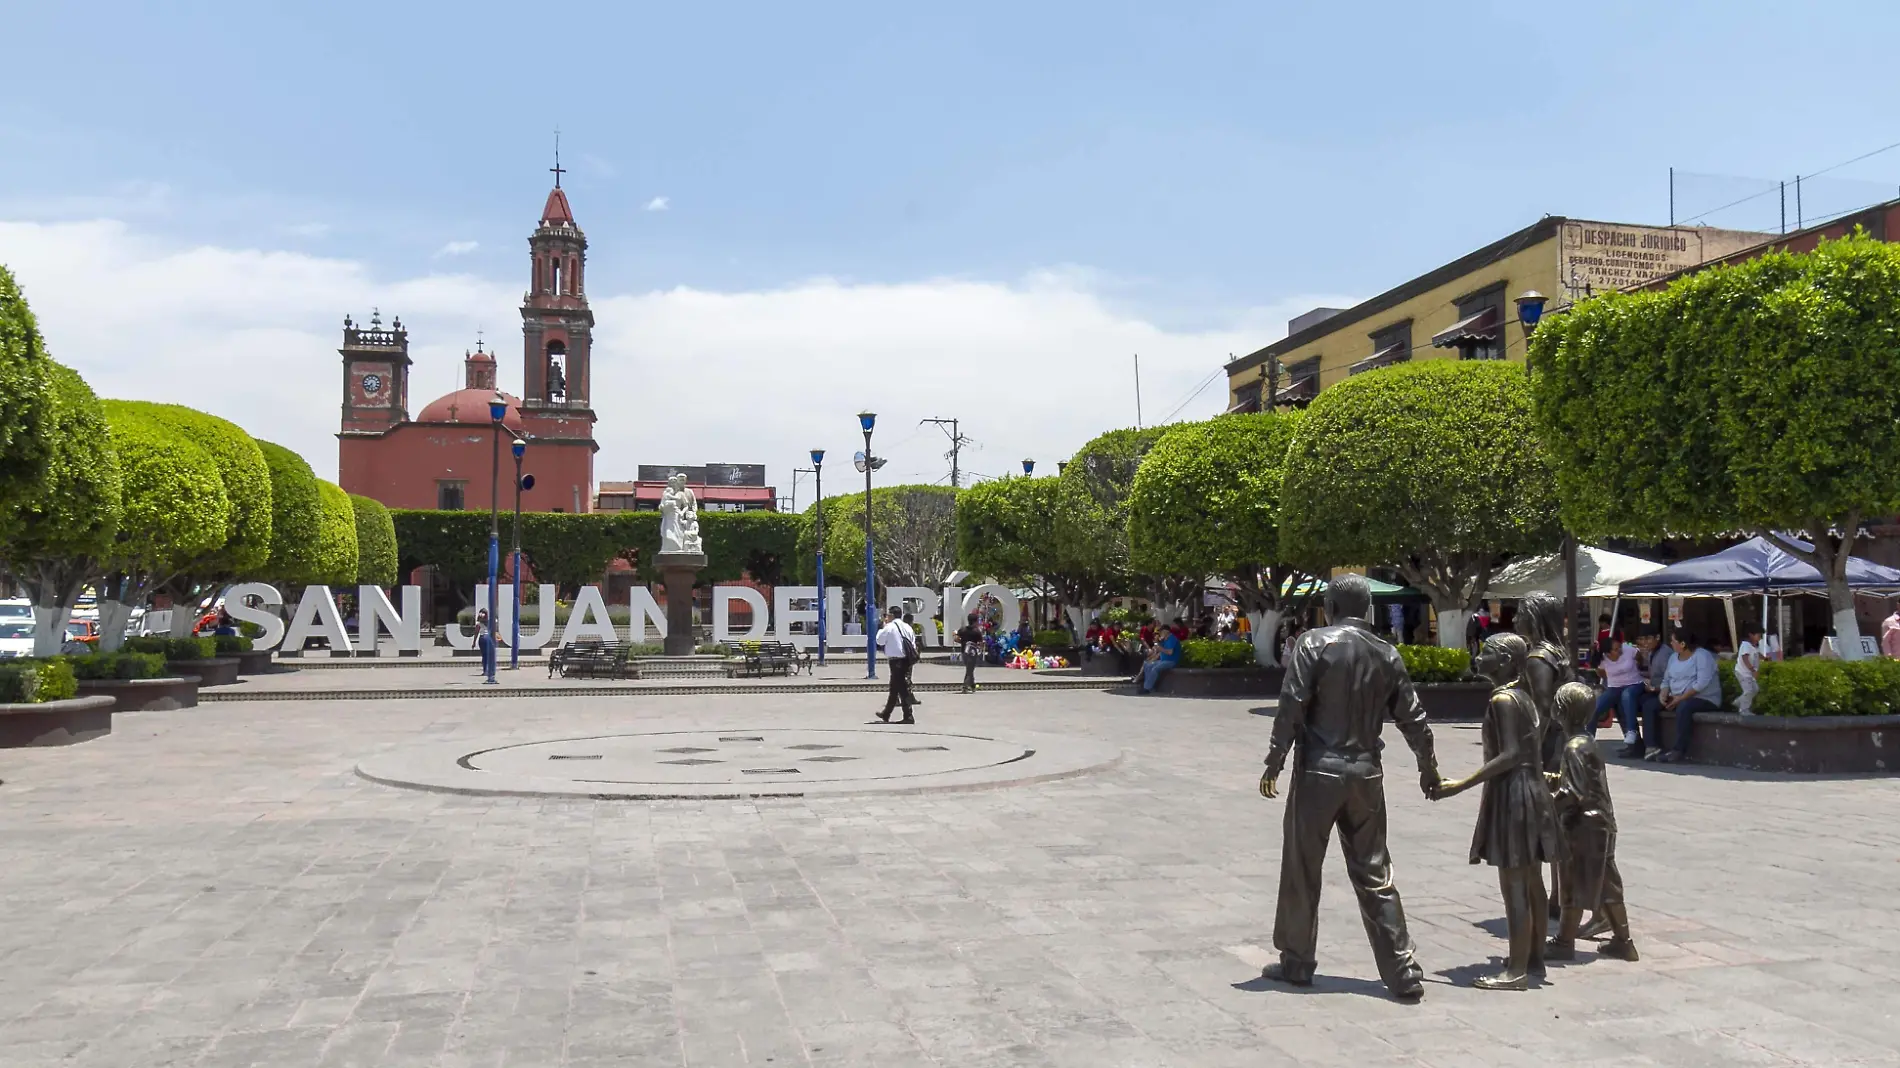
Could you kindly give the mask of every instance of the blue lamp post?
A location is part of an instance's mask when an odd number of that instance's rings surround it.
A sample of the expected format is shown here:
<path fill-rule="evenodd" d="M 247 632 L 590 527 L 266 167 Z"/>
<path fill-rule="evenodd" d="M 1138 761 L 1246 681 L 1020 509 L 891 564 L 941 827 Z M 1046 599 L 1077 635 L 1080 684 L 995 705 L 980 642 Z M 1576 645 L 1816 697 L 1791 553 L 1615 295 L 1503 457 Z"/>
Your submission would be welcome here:
<path fill-rule="evenodd" d="M 872 473 L 875 467 L 871 447 L 876 414 L 865 410 L 858 415 L 865 442 L 864 456 L 865 492 L 864 526 L 865 532 L 865 630 L 867 638 L 867 679 L 876 679 L 876 613 L 875 574 L 872 527 Z"/>
<path fill-rule="evenodd" d="M 1561 548 L 1565 577 L 1565 626 L 1564 641 L 1572 656 L 1578 653 L 1580 632 L 1577 619 L 1579 609 L 1576 566 L 1577 545 L 1574 535 L 1565 530 Z M 1547 301 L 1544 295 L 1534 290 L 1528 290 L 1514 299 L 1527 346 L 1531 336 L 1541 320 Z"/>
<path fill-rule="evenodd" d="M 824 510 L 822 490 L 822 464 L 825 454 L 824 449 L 812 449 L 809 453 L 816 481 L 816 584 L 818 592 L 818 665 L 824 666 L 827 651 L 828 615 L 824 562 Z"/>
<path fill-rule="evenodd" d="M 522 466 L 526 444 L 521 438 L 513 439 L 511 450 L 515 466 L 515 480 L 513 538 L 513 552 L 511 572 L 511 585 L 513 605 L 513 613 L 511 619 L 511 670 L 518 670 L 518 654 L 520 634 L 520 618 L 522 597 L 521 582 L 521 508 L 523 491 L 532 488 L 534 481 L 532 475 L 523 475 Z"/>
<path fill-rule="evenodd" d="M 497 615 L 498 607 L 499 532 L 498 523 L 499 491 L 499 440 L 507 409 L 506 399 L 498 393 L 488 402 L 492 428 L 491 447 L 491 533 L 488 564 L 487 648 L 484 656 L 485 684 L 496 685 L 498 626 Z"/>
<path fill-rule="evenodd" d="M 1026 458 L 1022 462 L 1022 468 L 1023 472 L 1026 477 L 1032 476 L 1035 465 L 1035 460 Z"/>

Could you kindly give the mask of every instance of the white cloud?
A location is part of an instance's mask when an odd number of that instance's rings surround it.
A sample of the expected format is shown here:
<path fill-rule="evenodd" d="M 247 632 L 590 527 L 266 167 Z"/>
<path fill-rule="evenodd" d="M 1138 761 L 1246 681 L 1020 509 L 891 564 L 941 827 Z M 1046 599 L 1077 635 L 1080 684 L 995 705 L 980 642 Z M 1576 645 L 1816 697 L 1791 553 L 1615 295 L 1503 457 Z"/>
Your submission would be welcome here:
<path fill-rule="evenodd" d="M 662 212 L 670 209 L 670 197 L 662 195 L 651 198 L 642 209 L 649 212 Z"/>
<path fill-rule="evenodd" d="M 479 242 L 474 240 L 455 240 L 445 244 L 434 254 L 436 257 L 465 255 L 472 252 L 479 248 Z"/>
<path fill-rule="evenodd" d="M 812 447 L 827 448 L 840 478 L 860 441 L 855 414 L 867 407 L 880 413 L 877 443 L 887 481 L 931 481 L 948 476 L 943 434 L 919 419 L 956 416 L 976 443 L 962 455 L 965 475 L 1015 472 L 1027 456 L 1047 472 L 1093 434 L 1135 422 L 1133 354 L 1140 353 L 1144 412 L 1150 421 L 1161 417 L 1229 357 L 1280 336 L 1286 317 L 1325 300 L 1303 298 L 1253 310 L 1230 327 L 1172 332 L 1112 307 L 1065 272 L 1032 276 L 1013 284 L 953 279 L 858 285 L 818 279 L 767 291 L 726 293 L 684 288 L 640 294 L 595 293 L 594 409 L 599 416 L 596 478 L 629 478 L 638 463 L 764 462 L 783 494 Z M 362 263 L 293 252 L 165 245 L 143 238 L 121 222 L 0 223 L 0 254 L 20 279 L 55 356 L 82 372 L 101 395 L 175 401 L 210 411 L 302 453 L 324 477 L 335 477 L 337 421 L 342 387 L 338 348 L 343 315 L 402 317 L 412 341 L 411 413 L 460 384 L 462 354 L 483 324 L 502 354 L 502 388 L 519 391 L 518 347 L 493 328 L 518 316 L 519 285 L 460 273 L 380 280 Z M 1224 407 L 1226 394 L 1218 381 L 1185 408 L 1180 418 L 1204 418 Z"/>

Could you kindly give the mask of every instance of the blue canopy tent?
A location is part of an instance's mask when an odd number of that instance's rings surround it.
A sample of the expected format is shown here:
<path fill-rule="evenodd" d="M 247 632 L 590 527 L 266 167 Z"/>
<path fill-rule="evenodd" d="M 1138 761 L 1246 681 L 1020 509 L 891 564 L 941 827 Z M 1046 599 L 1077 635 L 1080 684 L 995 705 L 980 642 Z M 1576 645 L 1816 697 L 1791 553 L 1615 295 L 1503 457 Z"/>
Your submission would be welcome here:
<path fill-rule="evenodd" d="M 1731 632 L 1735 629 L 1733 597 L 1761 595 L 1764 628 L 1768 619 L 1768 600 L 1771 595 L 1806 592 L 1825 595 L 1826 580 L 1815 567 L 1789 554 L 1765 538 L 1756 537 L 1716 553 L 1683 561 L 1619 584 L 1617 597 L 1716 597 L 1729 599 L 1728 613 Z M 1848 558 L 1847 583 L 1856 591 L 1886 594 L 1900 593 L 1900 571 L 1857 557 Z M 1783 534 L 1791 544 L 1808 549 L 1809 543 Z"/>

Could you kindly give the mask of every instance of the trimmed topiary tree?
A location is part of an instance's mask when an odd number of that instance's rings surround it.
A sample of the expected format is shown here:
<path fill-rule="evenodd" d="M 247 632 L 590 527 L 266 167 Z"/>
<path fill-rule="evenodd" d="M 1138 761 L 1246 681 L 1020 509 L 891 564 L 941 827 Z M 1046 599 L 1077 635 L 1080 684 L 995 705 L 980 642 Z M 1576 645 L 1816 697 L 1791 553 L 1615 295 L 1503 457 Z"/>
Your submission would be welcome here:
<path fill-rule="evenodd" d="M 49 442 L 51 367 L 34 317 L 10 271 L 0 265 L 0 546 L 6 543 L 19 524 L 17 510 L 44 476 Z"/>
<path fill-rule="evenodd" d="M 1099 543 L 1094 538 L 1076 538 L 1084 527 L 1063 520 L 1064 513 L 1089 506 L 1074 498 L 1081 491 L 1054 476 L 1038 478 L 1011 478 L 986 481 L 964 490 L 958 499 L 956 519 L 959 566 L 974 573 L 1014 585 L 1041 585 L 1053 591 L 1064 606 L 1077 635 L 1084 633 L 1090 616 L 1102 608 L 1125 585 L 1125 578 L 1092 568 L 1101 558 L 1089 551 Z"/>
<path fill-rule="evenodd" d="M 384 587 L 398 585 L 397 542 L 395 529 L 389 510 L 379 502 L 367 497 L 351 494 L 349 498 L 353 511 L 359 560 L 356 583 Z"/>
<path fill-rule="evenodd" d="M 78 373 L 50 361 L 49 447 L 43 477 L 26 492 L 18 504 L 19 531 L 0 548 L 0 562 L 28 588 L 35 610 L 35 656 L 55 656 L 62 646 L 71 609 L 83 587 L 103 574 L 104 562 L 113 547 L 122 512 L 122 484 L 118 461 L 100 402 Z"/>
<path fill-rule="evenodd" d="M 1552 473 L 1536 440 L 1527 378 L 1522 366 L 1506 362 L 1425 360 L 1357 375 L 1320 393 L 1293 435 L 1286 462 L 1280 521 L 1283 556 L 1315 572 L 1348 565 L 1392 565 L 1429 598 L 1438 615 L 1439 644 L 1462 646 L 1466 620 L 1482 599 L 1492 573 L 1508 555 L 1551 551 L 1560 540 Z"/>
<path fill-rule="evenodd" d="M 1086 573 L 1113 576 L 1114 585 L 1128 589 L 1136 579 L 1128 537 L 1128 502 L 1139 466 L 1148 452 L 1173 427 L 1122 428 L 1096 436 L 1071 457 L 1058 476 L 1064 491 L 1062 505 L 1057 514 L 1057 539 L 1064 556 L 1075 561 Z M 1157 613 L 1166 621 L 1178 616 L 1185 600 L 1207 576 L 1176 573 L 1141 574 Z"/>
<path fill-rule="evenodd" d="M 257 444 L 265 460 L 271 484 L 271 538 L 269 554 L 259 572 L 259 578 L 291 585 L 304 585 L 322 581 L 321 539 L 322 501 L 317 479 L 307 462 L 290 450 L 270 442 L 258 440 Z"/>
<path fill-rule="evenodd" d="M 1538 432 L 1555 470 L 1565 524 L 1582 536 L 1712 536 L 1743 532 L 1761 535 L 1825 575 L 1842 656 L 1859 657 L 1858 626 L 1844 570 L 1863 521 L 1900 513 L 1900 247 L 1857 235 L 1802 254 L 1780 252 L 1687 275 L 1660 291 L 1604 295 L 1544 321 L 1533 337 L 1529 358 Z M 1808 537 L 1805 547 L 1787 535 Z"/>
<path fill-rule="evenodd" d="M 320 507 L 315 571 L 311 583 L 346 589 L 356 584 L 360 565 L 360 555 L 357 539 L 355 510 L 347 493 L 333 483 L 317 479 Z"/>
<path fill-rule="evenodd" d="M 1179 425 L 1163 436 L 1143 458 L 1128 498 L 1130 562 L 1142 574 L 1217 575 L 1236 584 L 1241 609 L 1250 617 L 1256 659 L 1264 666 L 1278 663 L 1274 639 L 1287 598 L 1284 591 L 1298 588 L 1310 575 L 1283 558 L 1279 532 L 1282 486 L 1288 446 L 1303 412 L 1225 415 L 1207 422 Z"/>
<path fill-rule="evenodd" d="M 185 564 L 225 544 L 231 508 L 215 461 L 206 451 L 165 424 L 148 418 L 136 405 L 107 400 L 102 406 L 120 471 L 123 506 L 101 589 L 101 649 L 110 652 L 119 646 L 130 611 L 143 604 Z"/>

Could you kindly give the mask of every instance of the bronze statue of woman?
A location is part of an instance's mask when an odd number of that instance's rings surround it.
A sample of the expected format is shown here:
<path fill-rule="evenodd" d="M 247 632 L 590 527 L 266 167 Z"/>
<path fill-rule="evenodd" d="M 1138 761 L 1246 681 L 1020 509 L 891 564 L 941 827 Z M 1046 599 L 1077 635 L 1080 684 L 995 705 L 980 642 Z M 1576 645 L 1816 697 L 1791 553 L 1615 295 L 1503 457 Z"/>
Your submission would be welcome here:
<path fill-rule="evenodd" d="M 1524 682 L 1529 646 L 1521 635 L 1502 632 L 1486 639 L 1473 665 L 1476 672 L 1494 685 L 1481 730 L 1485 763 L 1468 778 L 1442 781 L 1436 796 L 1442 799 L 1481 784 L 1483 789 L 1469 860 L 1471 864 L 1486 863 L 1498 869 L 1509 937 L 1509 957 L 1501 974 L 1479 978 L 1474 985 L 1482 989 L 1527 990 L 1530 971 L 1542 971 L 1548 902 L 1540 865 L 1562 858 L 1562 848 L 1555 824 L 1553 802 L 1542 768 L 1540 725 L 1534 704 Z"/>
<path fill-rule="evenodd" d="M 1564 648 L 1563 603 L 1547 592 L 1534 591 L 1520 600 L 1514 622 L 1514 629 L 1529 645 L 1523 683 L 1536 709 L 1540 737 L 1540 751 L 1546 772 L 1557 772 L 1567 735 L 1554 710 L 1555 693 L 1562 684 L 1576 680 L 1575 664 Z"/>

